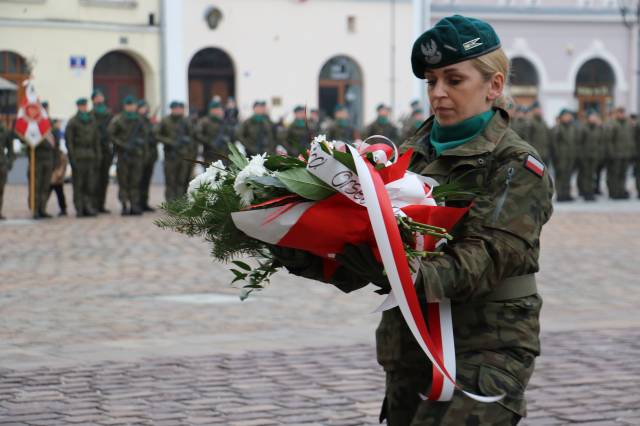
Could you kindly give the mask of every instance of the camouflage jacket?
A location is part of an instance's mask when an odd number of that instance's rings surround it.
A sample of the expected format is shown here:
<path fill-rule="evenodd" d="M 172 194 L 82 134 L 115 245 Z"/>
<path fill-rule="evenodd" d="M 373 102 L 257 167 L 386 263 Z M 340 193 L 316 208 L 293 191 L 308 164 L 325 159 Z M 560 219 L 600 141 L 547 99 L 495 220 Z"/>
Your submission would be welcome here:
<path fill-rule="evenodd" d="M 396 127 L 390 122 L 382 123 L 378 120 L 375 120 L 366 127 L 363 134 L 363 139 L 367 138 L 374 135 L 380 135 L 385 136 L 395 142 L 397 142 L 398 135 L 398 131 Z M 376 143 L 374 140 L 370 143 Z"/>
<path fill-rule="evenodd" d="M 13 148 L 13 143 L 12 132 L 7 129 L 0 122 L 0 168 L 11 169 L 15 158 L 15 154 Z"/>
<path fill-rule="evenodd" d="M 635 153 L 636 149 L 635 144 L 635 133 L 634 128 L 628 120 L 612 120 L 610 124 L 608 135 L 610 140 L 608 146 L 608 157 L 614 159 L 625 159 L 629 160 L 635 157 Z"/>
<path fill-rule="evenodd" d="M 551 135 L 548 127 L 543 118 L 539 117 L 540 118 L 535 118 L 530 122 L 529 129 L 528 141 L 536 150 L 545 161 L 549 157 L 550 139 Z"/>
<path fill-rule="evenodd" d="M 553 163 L 555 168 L 563 168 L 567 169 L 572 167 L 576 156 L 576 146 L 578 138 L 578 130 L 574 124 L 566 123 L 562 123 L 552 128 L 552 135 L 551 154 Z"/>
<path fill-rule="evenodd" d="M 255 115 L 241 123 L 236 134 L 237 139 L 241 141 L 250 155 L 261 154 L 265 152 L 273 153 L 275 149 L 275 136 L 272 122 L 268 119 L 258 120 Z"/>
<path fill-rule="evenodd" d="M 223 120 L 217 117 L 207 116 L 203 116 L 198 122 L 196 126 L 195 133 L 197 140 L 201 144 L 207 149 L 220 153 L 225 152 L 227 143 L 231 141 L 230 137 L 226 128 L 227 126 Z"/>
<path fill-rule="evenodd" d="M 169 159 L 175 157 L 196 159 L 197 145 L 194 139 L 194 132 L 190 121 L 187 117 L 169 115 L 163 118 L 156 129 L 155 136 L 157 141 L 163 144 L 164 148 L 165 158 Z"/>
<path fill-rule="evenodd" d="M 84 122 L 80 119 L 78 114 L 74 115 L 67 124 L 65 131 L 65 141 L 68 152 L 69 159 L 72 164 L 78 161 L 90 159 L 92 160 L 99 159 L 101 155 L 99 134 L 98 127 L 93 116 L 89 121 Z"/>
<path fill-rule="evenodd" d="M 285 147 L 287 150 L 289 155 L 297 156 L 308 149 L 310 146 L 311 141 L 314 136 L 312 130 L 305 125 L 299 125 L 294 122 L 287 128 L 286 139 L 286 143 Z"/>
<path fill-rule="evenodd" d="M 604 131 L 602 126 L 587 124 L 582 128 L 577 151 L 579 158 L 601 161 L 604 157 Z"/>
<path fill-rule="evenodd" d="M 356 136 L 354 129 L 351 125 L 342 125 L 336 122 L 334 122 L 328 130 L 327 139 L 331 141 L 334 140 L 350 143 L 354 141 Z"/>
<path fill-rule="evenodd" d="M 101 147 L 104 152 L 111 153 L 112 147 L 108 129 L 109 124 L 113 118 L 113 115 L 108 111 L 104 113 L 97 113 L 94 109 L 90 113 L 94 118 L 98 129 Z"/>
<path fill-rule="evenodd" d="M 531 125 L 531 121 L 526 118 L 522 117 L 516 117 L 510 121 L 510 126 L 521 138 L 529 140 L 530 139 Z"/>
<path fill-rule="evenodd" d="M 149 127 L 146 126 L 145 119 L 139 115 L 134 119 L 128 118 L 122 113 L 115 116 L 109 124 L 108 129 L 110 139 L 116 149 L 119 156 L 125 156 L 140 157 L 144 156 L 147 148 L 147 144 Z"/>

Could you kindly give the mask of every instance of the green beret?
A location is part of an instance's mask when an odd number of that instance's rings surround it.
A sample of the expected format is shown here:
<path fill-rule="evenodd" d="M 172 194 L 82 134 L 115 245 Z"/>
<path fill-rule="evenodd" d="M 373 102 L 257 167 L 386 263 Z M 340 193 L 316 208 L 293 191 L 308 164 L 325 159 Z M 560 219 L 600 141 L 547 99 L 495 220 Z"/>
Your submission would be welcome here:
<path fill-rule="evenodd" d="M 122 100 L 123 105 L 127 105 L 136 104 L 136 100 L 133 95 L 128 95 Z"/>
<path fill-rule="evenodd" d="M 46 101 L 42 101 L 41 104 L 43 108 L 48 108 L 49 106 L 49 102 L 45 100 Z"/>
<path fill-rule="evenodd" d="M 491 25 L 478 19 L 455 15 L 441 20 L 432 28 L 421 35 L 414 43 L 411 56 L 411 62 L 414 75 L 418 78 L 424 79 L 426 70 L 439 68 L 458 63 L 487 54 L 501 47 L 500 40 Z"/>
<path fill-rule="evenodd" d="M 294 107 L 294 113 L 303 112 L 307 109 L 303 106 L 299 106 L 301 105 Z"/>
<path fill-rule="evenodd" d="M 559 116 L 562 116 L 566 114 L 573 114 L 572 111 L 566 108 L 564 108 L 560 111 Z"/>
<path fill-rule="evenodd" d="M 76 101 L 76 105 L 78 106 L 82 105 L 86 105 L 88 101 L 87 102 L 87 98 L 78 98 Z"/>
<path fill-rule="evenodd" d="M 382 103 L 380 104 L 378 104 L 377 108 L 376 106 L 376 111 L 379 112 L 381 110 L 386 108 L 386 105 Z"/>
<path fill-rule="evenodd" d="M 413 100 L 410 105 L 412 108 L 416 108 L 420 105 L 420 101 L 418 100 Z"/>
<path fill-rule="evenodd" d="M 175 100 L 171 102 L 169 106 L 172 109 L 176 108 L 180 108 L 184 107 L 184 104 L 182 102 L 176 101 Z"/>
<path fill-rule="evenodd" d="M 220 102 L 216 101 L 210 101 L 208 105 L 208 109 L 221 108 L 222 108 L 222 104 Z"/>
<path fill-rule="evenodd" d="M 98 89 L 94 89 L 92 92 L 91 97 L 92 101 L 95 97 L 99 96 L 103 96 L 104 98 L 104 95 L 102 91 Z"/>
<path fill-rule="evenodd" d="M 140 108 L 146 106 L 148 106 L 148 103 L 143 99 L 139 99 L 137 102 L 137 106 Z"/>

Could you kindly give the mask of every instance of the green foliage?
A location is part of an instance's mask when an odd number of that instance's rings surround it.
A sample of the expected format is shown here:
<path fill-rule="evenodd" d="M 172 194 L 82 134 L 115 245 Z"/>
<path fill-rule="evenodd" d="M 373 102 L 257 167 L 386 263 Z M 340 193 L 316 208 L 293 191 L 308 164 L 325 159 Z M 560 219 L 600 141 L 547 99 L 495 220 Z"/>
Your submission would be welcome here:
<path fill-rule="evenodd" d="M 232 164 L 239 170 L 241 170 L 249 164 L 248 160 L 245 156 L 241 154 L 237 147 L 233 143 L 229 142 L 228 147 L 230 152 L 229 159 Z"/>
<path fill-rule="evenodd" d="M 332 188 L 313 175 L 305 168 L 295 168 L 282 171 L 276 173 L 276 177 L 286 186 L 288 190 L 304 198 L 315 201 L 324 199 L 334 194 L 335 192 Z"/>

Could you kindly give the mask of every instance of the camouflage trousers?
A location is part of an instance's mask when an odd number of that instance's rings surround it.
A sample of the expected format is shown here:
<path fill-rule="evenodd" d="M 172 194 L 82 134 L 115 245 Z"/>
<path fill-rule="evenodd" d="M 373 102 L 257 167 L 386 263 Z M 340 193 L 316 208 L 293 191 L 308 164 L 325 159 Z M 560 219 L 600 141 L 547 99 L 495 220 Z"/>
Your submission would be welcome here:
<path fill-rule="evenodd" d="M 5 166 L 0 165 L 0 218 L 2 215 L 3 200 L 4 194 L 4 189 L 7 179 L 8 172 L 8 168 Z"/>
<path fill-rule="evenodd" d="M 170 201 L 176 199 L 186 194 L 189 182 L 191 178 L 193 167 L 192 163 L 189 162 L 181 157 L 175 156 L 170 157 L 165 157 L 164 163 L 165 179 L 165 200 Z"/>
<path fill-rule="evenodd" d="M 119 187 L 118 197 L 123 206 L 127 205 L 132 208 L 141 208 L 141 185 L 143 169 L 142 156 L 129 153 L 119 153 L 117 161 L 117 175 Z"/>
<path fill-rule="evenodd" d="M 51 177 L 53 172 L 53 162 L 48 159 L 43 159 L 36 157 L 35 162 L 35 210 L 31 213 L 36 214 L 45 213 L 50 190 Z M 29 182 L 31 178 L 30 169 L 27 169 L 27 176 Z M 30 205 L 30 194 L 27 200 L 29 207 Z M 31 185 L 29 185 L 29 190 L 31 190 Z M 30 163 L 28 167 L 32 167 Z"/>
<path fill-rule="evenodd" d="M 430 365 L 425 365 L 424 369 L 392 370 L 387 372 L 386 381 L 386 394 L 380 418 L 381 423 L 385 418 L 388 426 L 481 426 L 485 425 L 500 426 L 516 425 L 526 414 L 526 403 L 524 399 L 524 389 L 534 369 L 534 355 L 522 350 L 517 356 L 496 352 L 487 351 L 457 355 L 457 381 L 468 391 L 484 395 L 493 395 L 506 394 L 505 398 L 499 402 L 489 404 L 477 402 L 457 391 L 451 401 L 443 402 L 424 400 L 419 396 L 428 394 L 432 376 Z"/>
<path fill-rule="evenodd" d="M 145 154 L 143 164 L 143 169 L 141 183 L 141 202 L 143 207 L 148 206 L 149 192 L 150 187 L 153 175 L 154 167 L 157 160 L 157 149 L 154 145 L 150 148 L 154 151 L 151 153 Z"/>

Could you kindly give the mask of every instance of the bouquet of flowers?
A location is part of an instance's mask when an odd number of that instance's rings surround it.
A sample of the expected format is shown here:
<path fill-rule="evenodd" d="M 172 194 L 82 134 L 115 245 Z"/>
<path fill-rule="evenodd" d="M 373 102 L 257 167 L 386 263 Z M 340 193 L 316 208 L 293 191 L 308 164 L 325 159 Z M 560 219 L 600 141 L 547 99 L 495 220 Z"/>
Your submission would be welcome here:
<path fill-rule="evenodd" d="M 434 400 L 450 400 L 457 385 L 455 379 L 455 352 L 450 301 L 427 301 L 428 329 L 414 285 L 417 259 L 440 255 L 438 244 L 452 238 L 448 231 L 469 209 L 444 207 L 446 198 L 474 197 L 452 185 L 440 186 L 434 181 L 408 171 L 412 150 L 399 155 L 394 145 L 360 143 L 349 145 L 320 136 L 313 140 L 307 153 L 299 157 L 262 154 L 247 158 L 236 145 L 229 145 L 228 165 L 216 161 L 190 183 L 187 197 L 162 205 L 167 215 L 156 224 L 192 236 L 202 236 L 212 244 L 212 255 L 216 260 L 233 262 L 233 282 L 244 282 L 241 298 L 245 298 L 253 291 L 263 288 L 279 265 L 269 248 L 274 245 L 308 251 L 322 258 L 325 278 L 329 280 L 338 267 L 335 257 L 349 244 L 368 244 L 382 264 L 392 290 L 379 309 L 386 310 L 397 306 L 415 338 L 433 365 L 433 386 L 428 398 Z M 478 396 L 464 391 L 470 397 L 481 402 L 495 402 L 503 396 Z M 258 265 L 253 266 L 239 258 L 248 258 Z"/>
<path fill-rule="evenodd" d="M 379 260 L 379 255 L 366 208 L 351 149 L 371 165 L 384 182 L 391 198 L 407 259 L 440 255 L 435 246 L 438 241 L 451 239 L 448 230 L 467 210 L 441 207 L 447 197 L 461 194 L 454 186 L 436 186 L 435 182 L 407 171 L 412 152 L 399 156 L 393 144 L 359 142 L 350 148 L 344 142 L 328 141 L 321 135 L 313 140 L 307 153 L 298 157 L 262 154 L 246 158 L 241 145 L 229 144 L 228 165 L 218 160 L 190 182 L 187 197 L 163 204 L 166 216 L 155 223 L 161 227 L 172 229 L 190 236 L 202 236 L 212 244 L 212 256 L 219 261 L 232 263 L 233 283 L 243 282 L 240 298 L 245 299 L 252 291 L 262 289 L 277 270 L 277 263 L 269 250 L 270 244 L 305 250 L 324 258 L 326 279 L 338 267 L 333 258 L 348 244 L 369 243 Z"/>

